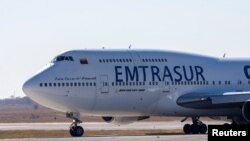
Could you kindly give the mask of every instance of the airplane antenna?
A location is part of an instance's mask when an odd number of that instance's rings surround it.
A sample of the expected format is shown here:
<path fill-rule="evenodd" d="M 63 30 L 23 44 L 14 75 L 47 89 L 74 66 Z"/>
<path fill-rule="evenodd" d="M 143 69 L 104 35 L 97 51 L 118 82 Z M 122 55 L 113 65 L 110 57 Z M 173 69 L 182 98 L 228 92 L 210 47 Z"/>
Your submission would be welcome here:
<path fill-rule="evenodd" d="M 105 48 L 106 47 L 102 47 L 103 51 Z"/>
<path fill-rule="evenodd" d="M 226 57 L 226 53 L 224 53 L 223 56 L 224 59 Z"/>
<path fill-rule="evenodd" d="M 130 43 L 129 48 L 130 50 L 132 46 L 132 45 Z"/>

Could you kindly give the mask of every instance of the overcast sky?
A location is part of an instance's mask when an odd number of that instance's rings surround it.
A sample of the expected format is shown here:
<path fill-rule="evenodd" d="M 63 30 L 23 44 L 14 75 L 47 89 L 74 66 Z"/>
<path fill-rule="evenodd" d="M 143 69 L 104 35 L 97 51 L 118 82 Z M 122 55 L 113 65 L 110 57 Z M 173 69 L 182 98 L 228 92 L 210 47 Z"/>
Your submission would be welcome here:
<path fill-rule="evenodd" d="M 227 53 L 227 57 L 249 57 L 250 53 L 250 0 L 87 0 L 0 0 L 0 1 L 0 98 L 10 97 L 11 95 L 20 96 L 24 96 L 21 89 L 23 82 L 27 79 L 34 73 L 49 62 L 56 55 L 64 50 L 77 49 L 101 49 L 104 45 L 106 49 L 127 49 L 131 43 L 133 49 L 155 49 L 172 50 L 202 54 L 218 57 L 222 57 L 224 53 Z"/>

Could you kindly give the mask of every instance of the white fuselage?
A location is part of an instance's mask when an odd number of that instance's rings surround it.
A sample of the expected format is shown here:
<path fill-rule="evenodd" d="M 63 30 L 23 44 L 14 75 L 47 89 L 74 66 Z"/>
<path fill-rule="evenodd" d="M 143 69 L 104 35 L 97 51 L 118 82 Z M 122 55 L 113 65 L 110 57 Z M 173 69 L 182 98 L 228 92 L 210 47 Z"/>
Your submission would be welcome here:
<path fill-rule="evenodd" d="M 163 51 L 135 51 L 131 50 L 125 51 L 115 51 L 95 50 L 89 51 L 85 50 L 79 51 L 76 50 L 63 53 L 59 56 L 45 68 L 25 83 L 23 88 L 25 93 L 34 100 L 39 103 L 50 108 L 64 112 L 77 112 L 82 114 L 100 116 L 165 116 L 169 115 L 174 116 L 193 116 L 197 115 L 202 116 L 227 116 L 240 114 L 240 110 L 236 108 L 206 109 L 199 109 L 185 108 L 177 104 L 177 99 L 181 96 L 188 93 L 213 94 L 218 94 L 228 92 L 250 91 L 250 87 L 249 83 L 250 67 L 247 67 L 250 60 L 233 60 L 219 59 L 197 55 Z"/>

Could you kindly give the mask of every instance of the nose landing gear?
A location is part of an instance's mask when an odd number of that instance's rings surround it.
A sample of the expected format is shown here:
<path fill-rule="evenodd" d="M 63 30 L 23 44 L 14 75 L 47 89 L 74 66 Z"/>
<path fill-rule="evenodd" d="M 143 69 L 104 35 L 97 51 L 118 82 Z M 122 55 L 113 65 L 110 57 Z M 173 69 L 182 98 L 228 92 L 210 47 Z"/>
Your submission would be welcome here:
<path fill-rule="evenodd" d="M 187 134 L 205 134 L 207 131 L 207 125 L 203 123 L 199 120 L 199 117 L 192 117 L 192 121 L 193 123 L 192 125 L 188 124 L 185 124 L 183 128 L 184 133 Z"/>
<path fill-rule="evenodd" d="M 83 136 L 84 132 L 84 129 L 80 126 L 77 125 L 83 122 L 79 120 L 80 116 L 80 115 L 79 113 L 75 113 L 71 112 L 73 113 L 66 113 L 66 117 L 73 119 L 73 123 L 71 124 L 70 129 L 69 131 L 71 136 L 74 137 L 79 137 Z"/>

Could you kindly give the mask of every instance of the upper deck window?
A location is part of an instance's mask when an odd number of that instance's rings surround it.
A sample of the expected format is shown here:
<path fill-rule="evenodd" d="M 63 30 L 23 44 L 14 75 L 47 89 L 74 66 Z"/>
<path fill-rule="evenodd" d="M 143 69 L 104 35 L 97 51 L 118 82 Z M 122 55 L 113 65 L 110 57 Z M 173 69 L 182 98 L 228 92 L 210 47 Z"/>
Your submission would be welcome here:
<path fill-rule="evenodd" d="M 74 61 L 74 60 L 72 56 L 58 56 L 54 59 L 53 60 L 52 62 L 56 62 L 67 61 Z"/>

